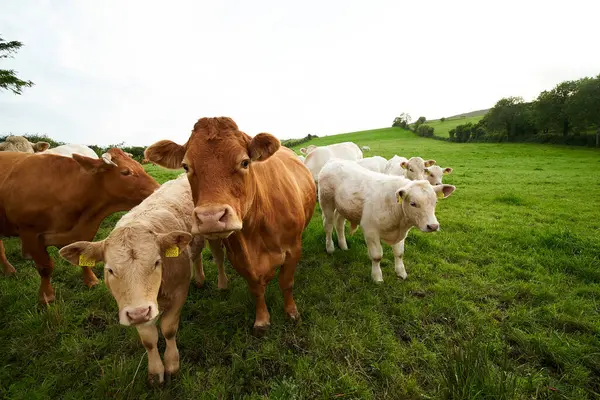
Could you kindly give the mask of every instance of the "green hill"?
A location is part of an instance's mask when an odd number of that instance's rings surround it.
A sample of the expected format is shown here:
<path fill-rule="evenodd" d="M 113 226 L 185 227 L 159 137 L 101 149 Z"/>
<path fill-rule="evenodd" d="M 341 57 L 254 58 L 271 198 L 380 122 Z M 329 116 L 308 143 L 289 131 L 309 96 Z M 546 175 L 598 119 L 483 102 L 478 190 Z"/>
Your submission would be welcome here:
<path fill-rule="evenodd" d="M 459 114 L 449 117 L 446 118 L 448 119 L 454 118 L 473 117 L 482 117 L 491 109 L 481 109 L 483 110 L 478 110 L 466 113 Z"/>
<path fill-rule="evenodd" d="M 103 283 L 90 290 L 81 283 L 81 269 L 68 264 L 51 249 L 56 265 L 53 281 L 58 301 L 49 307 L 35 307 L 40 279 L 32 261 L 23 260 L 17 238 L 4 240 L 8 257 L 18 271 L 14 278 L 0 277 L 0 398 L 145 399 L 177 398 L 320 399 L 532 399 L 536 398 L 577 399 L 595 398 L 600 389 L 600 258 L 600 174 L 582 172 L 600 166 L 599 150 L 534 144 L 477 143 L 461 144 L 422 138 L 401 128 L 384 128 L 317 138 L 298 147 L 348 141 L 372 147 L 367 155 L 423 156 L 455 170 L 443 180 L 458 187 L 450 198 L 438 201 L 436 212 L 442 231 L 427 234 L 413 228 L 407 235 L 404 259 L 409 278 L 400 281 L 394 274 L 394 256 L 388 244 L 383 246 L 382 268 L 385 282 L 376 285 L 371 279 L 371 263 L 361 230 L 348 238 L 349 250 L 327 255 L 319 206 L 303 235 L 303 252 L 295 276 L 294 295 L 302 320 L 295 325 L 285 320 L 282 296 L 275 277 L 266 293 L 272 326 L 264 338 L 251 336 L 255 305 L 245 280 L 226 262 L 229 290 L 217 291 L 217 269 L 207 249 L 203 255 L 207 283 L 200 289 L 191 285 L 177 334 L 181 369 L 167 388 L 152 391 L 146 386 L 147 356 L 134 328 L 119 325 L 116 303 Z M 146 170 L 160 182 L 174 178 L 179 172 L 146 165 Z M 105 219 L 97 236 L 98 241 L 109 234 L 122 212 Z M 103 264 L 93 268 L 102 279 Z"/>

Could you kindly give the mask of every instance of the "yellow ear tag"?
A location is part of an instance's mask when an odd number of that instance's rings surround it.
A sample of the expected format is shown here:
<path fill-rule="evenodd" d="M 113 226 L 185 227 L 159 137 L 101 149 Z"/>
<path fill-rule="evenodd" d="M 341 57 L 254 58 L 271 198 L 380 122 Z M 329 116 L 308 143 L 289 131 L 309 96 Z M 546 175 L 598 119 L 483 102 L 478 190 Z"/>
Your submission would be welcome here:
<path fill-rule="evenodd" d="M 173 246 L 166 249 L 165 253 L 165 257 L 171 258 L 178 257 L 179 255 L 179 248 L 177 245 L 173 245 Z"/>
<path fill-rule="evenodd" d="M 95 265 L 95 260 L 86 258 L 82 253 L 79 257 L 79 266 L 92 267 L 96 266 Z"/>
<path fill-rule="evenodd" d="M 444 191 L 441 191 L 437 192 L 437 197 L 441 199 L 445 197 L 444 193 L 442 192 Z"/>

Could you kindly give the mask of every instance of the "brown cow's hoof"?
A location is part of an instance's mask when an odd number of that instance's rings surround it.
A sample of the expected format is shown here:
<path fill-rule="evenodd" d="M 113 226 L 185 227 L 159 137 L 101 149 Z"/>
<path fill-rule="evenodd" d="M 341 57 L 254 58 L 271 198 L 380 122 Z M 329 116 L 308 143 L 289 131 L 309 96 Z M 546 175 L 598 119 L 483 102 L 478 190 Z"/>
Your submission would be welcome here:
<path fill-rule="evenodd" d="M 270 327 L 270 323 L 263 325 L 254 325 L 253 332 L 254 336 L 259 337 L 259 338 L 265 336 L 268 331 Z"/>
<path fill-rule="evenodd" d="M 201 289 L 199 288 L 203 288 L 205 283 L 204 281 L 200 282 L 196 280 L 194 283 L 195 287 Z"/>
<path fill-rule="evenodd" d="M 10 277 L 15 275 L 16 274 L 16 270 L 12 265 L 8 265 L 10 266 L 4 268 L 3 273 L 4 276 Z"/>
<path fill-rule="evenodd" d="M 55 296 L 53 292 L 48 294 L 44 293 L 41 293 L 39 296 L 39 301 L 40 305 L 44 306 L 49 305 L 49 304 L 54 302 L 55 300 Z"/>
<path fill-rule="evenodd" d="M 163 380 L 161 383 L 160 376 L 161 375 L 155 374 L 149 374 L 148 377 L 147 382 L 149 387 L 154 388 L 159 388 L 163 386 L 164 382 Z"/>
<path fill-rule="evenodd" d="M 99 284 L 100 281 L 94 276 L 93 278 L 84 278 L 84 284 L 89 288 L 91 288 Z"/>
<path fill-rule="evenodd" d="M 294 323 L 296 323 L 300 321 L 301 320 L 299 312 L 296 310 L 295 310 L 292 312 L 286 313 L 286 316 L 288 320 Z"/>

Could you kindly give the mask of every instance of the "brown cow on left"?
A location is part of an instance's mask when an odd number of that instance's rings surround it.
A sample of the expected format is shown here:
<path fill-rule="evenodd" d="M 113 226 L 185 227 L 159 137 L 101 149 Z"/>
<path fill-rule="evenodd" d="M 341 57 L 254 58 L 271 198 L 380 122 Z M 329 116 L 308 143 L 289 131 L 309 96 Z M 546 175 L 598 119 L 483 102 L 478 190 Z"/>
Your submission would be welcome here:
<path fill-rule="evenodd" d="M 126 155 L 121 149 L 112 148 L 98 160 L 74 154 L 72 158 L 49 154 L 29 154 L 14 152 L 0 152 L 0 237 L 20 236 L 24 252 L 31 255 L 41 277 L 39 300 L 44 305 L 56 299 L 50 281 L 54 266 L 53 261 L 45 249 L 49 246 L 61 247 L 80 240 L 92 241 L 102 220 L 114 212 L 129 210 L 141 202 L 158 188 L 159 184 L 145 172 L 141 165 Z M 84 283 L 90 288 L 99 282 L 90 267 L 82 266 Z M 0 259 L 5 275 L 16 272 L 4 255 L 4 248 L 0 244 Z"/>

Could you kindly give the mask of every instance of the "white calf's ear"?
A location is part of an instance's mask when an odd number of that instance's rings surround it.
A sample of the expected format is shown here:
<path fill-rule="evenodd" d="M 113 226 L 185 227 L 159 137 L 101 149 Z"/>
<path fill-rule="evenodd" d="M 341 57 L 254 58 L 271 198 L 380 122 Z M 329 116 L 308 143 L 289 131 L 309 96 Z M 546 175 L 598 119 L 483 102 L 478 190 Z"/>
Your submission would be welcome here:
<path fill-rule="evenodd" d="M 456 187 L 452 185 L 446 184 L 442 184 L 444 185 L 437 185 L 433 187 L 434 191 L 435 191 L 438 198 L 446 198 L 448 197 L 455 191 Z"/>
<path fill-rule="evenodd" d="M 402 161 L 404 162 L 401 162 L 400 166 L 404 169 L 407 169 L 408 163 L 406 161 Z"/>
<path fill-rule="evenodd" d="M 425 167 L 429 167 L 435 164 L 437 162 L 434 160 L 428 160 L 424 162 Z"/>
<path fill-rule="evenodd" d="M 425 175 L 430 175 L 430 171 L 426 168 L 424 170 Z"/>
<path fill-rule="evenodd" d="M 406 197 L 407 199 L 408 194 L 407 190 L 403 189 L 400 189 L 396 191 L 396 195 L 397 201 L 398 203 L 402 203 L 402 202 Z"/>
<path fill-rule="evenodd" d="M 192 240 L 192 236 L 190 233 L 182 231 L 174 231 L 169 233 L 163 234 L 157 234 L 158 242 L 161 250 L 161 254 L 167 257 L 178 257 L 181 252 L 185 249 Z"/>
<path fill-rule="evenodd" d="M 448 167 L 444 169 L 443 172 L 444 175 L 447 175 L 452 173 L 453 169 L 449 167 Z"/>
<path fill-rule="evenodd" d="M 62 247 L 59 251 L 60 256 L 72 264 L 78 266 L 84 266 L 91 267 L 95 266 L 97 262 L 104 262 L 104 241 L 96 242 L 79 241 L 67 246 Z"/>
<path fill-rule="evenodd" d="M 301 151 L 299 152 L 305 155 L 307 154 L 307 150 L 306 148 L 302 148 L 298 151 Z"/>

